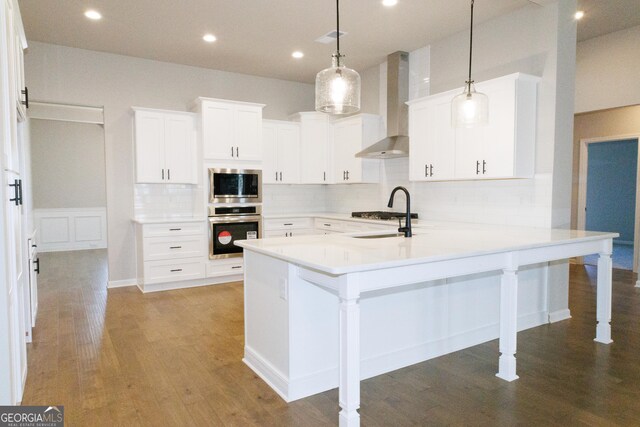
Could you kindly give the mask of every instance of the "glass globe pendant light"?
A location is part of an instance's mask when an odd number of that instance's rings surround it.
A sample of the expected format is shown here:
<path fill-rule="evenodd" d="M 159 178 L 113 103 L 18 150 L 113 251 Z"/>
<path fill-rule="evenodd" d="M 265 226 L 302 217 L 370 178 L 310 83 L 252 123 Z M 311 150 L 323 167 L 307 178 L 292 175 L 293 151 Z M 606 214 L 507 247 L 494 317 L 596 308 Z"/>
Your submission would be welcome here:
<path fill-rule="evenodd" d="M 360 75 L 354 70 L 346 67 L 341 59 L 345 56 L 340 54 L 339 45 L 340 32 L 339 27 L 339 0 L 336 0 L 337 32 L 337 47 L 336 52 L 332 56 L 332 66 L 321 71 L 316 75 L 315 92 L 315 108 L 317 111 L 336 115 L 356 113 L 360 110 L 360 102 L 361 82 Z"/>
<path fill-rule="evenodd" d="M 474 85 L 474 82 L 471 77 L 472 51 L 473 27 L 473 14 L 474 0 L 471 0 L 471 14 L 470 37 L 469 62 L 469 75 L 463 93 L 460 94 L 453 98 L 451 116 L 453 126 L 458 127 L 472 127 L 488 123 L 488 98 L 485 94 L 477 92 Z"/>

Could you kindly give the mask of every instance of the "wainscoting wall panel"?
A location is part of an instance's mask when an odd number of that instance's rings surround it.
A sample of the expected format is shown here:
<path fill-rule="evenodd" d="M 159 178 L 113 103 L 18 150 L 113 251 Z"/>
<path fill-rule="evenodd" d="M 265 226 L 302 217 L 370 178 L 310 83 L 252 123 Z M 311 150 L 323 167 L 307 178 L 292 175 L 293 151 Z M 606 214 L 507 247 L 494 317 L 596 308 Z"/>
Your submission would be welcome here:
<path fill-rule="evenodd" d="M 34 220 L 40 236 L 38 252 L 68 251 L 73 250 L 107 248 L 106 217 L 106 207 L 93 208 L 51 209 L 34 209 Z"/>

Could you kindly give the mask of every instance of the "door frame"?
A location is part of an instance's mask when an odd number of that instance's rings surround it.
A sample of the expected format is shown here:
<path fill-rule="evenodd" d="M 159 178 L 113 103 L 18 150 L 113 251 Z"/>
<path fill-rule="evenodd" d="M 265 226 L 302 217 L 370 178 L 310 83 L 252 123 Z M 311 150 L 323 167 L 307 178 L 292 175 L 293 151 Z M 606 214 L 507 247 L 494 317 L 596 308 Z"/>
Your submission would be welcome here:
<path fill-rule="evenodd" d="M 622 140 L 636 139 L 638 146 L 638 154 L 636 174 L 635 218 L 634 219 L 634 236 L 633 273 L 638 272 L 638 268 L 639 262 L 638 258 L 639 254 L 638 246 L 640 243 L 640 148 L 640 134 L 627 134 L 623 135 L 615 135 L 603 137 L 589 138 L 584 138 L 580 139 L 580 151 L 578 181 L 577 227 L 580 230 L 585 230 L 586 220 L 587 175 L 588 173 L 588 150 L 589 144 Z M 584 265 L 583 257 L 578 257 L 577 262 Z"/>

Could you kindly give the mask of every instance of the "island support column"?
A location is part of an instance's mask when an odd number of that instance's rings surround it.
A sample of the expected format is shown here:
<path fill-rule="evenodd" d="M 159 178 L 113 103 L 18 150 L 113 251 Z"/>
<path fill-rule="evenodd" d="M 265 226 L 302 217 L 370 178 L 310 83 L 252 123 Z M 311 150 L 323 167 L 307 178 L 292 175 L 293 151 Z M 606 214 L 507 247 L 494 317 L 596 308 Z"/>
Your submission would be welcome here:
<path fill-rule="evenodd" d="M 339 373 L 340 377 L 339 388 L 339 404 L 341 408 L 339 415 L 339 427 L 356 427 L 360 425 L 360 416 L 358 412 L 360 404 L 360 311 L 359 300 L 360 294 L 359 285 L 355 276 L 347 273 L 339 278 L 340 318 L 340 352 Z"/>
<path fill-rule="evenodd" d="M 594 341 L 606 344 L 612 343 L 611 334 L 611 328 L 610 324 L 611 318 L 612 290 L 612 261 L 611 257 L 612 251 L 612 238 L 603 242 L 603 251 L 599 253 L 597 268 L 597 318 L 596 337 Z"/>
<path fill-rule="evenodd" d="M 503 269 L 501 280 L 500 303 L 500 325 L 499 350 L 501 354 L 499 358 L 499 369 L 496 376 L 507 381 L 513 381 L 519 378 L 516 374 L 516 360 L 515 356 L 517 345 L 517 302 L 518 284 L 516 255 L 512 253 L 509 256 L 508 268 Z"/>

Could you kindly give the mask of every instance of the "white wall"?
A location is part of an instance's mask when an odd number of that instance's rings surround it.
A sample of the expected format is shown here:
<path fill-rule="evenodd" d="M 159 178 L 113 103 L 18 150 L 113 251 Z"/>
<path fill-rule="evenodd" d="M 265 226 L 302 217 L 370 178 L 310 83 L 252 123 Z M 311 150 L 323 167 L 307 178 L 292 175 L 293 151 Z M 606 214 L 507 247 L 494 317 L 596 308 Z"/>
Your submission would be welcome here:
<path fill-rule="evenodd" d="M 640 73 L 640 51 L 638 45 L 640 38 L 640 26 L 630 28 L 587 40 L 579 43 L 577 49 L 576 87 L 580 89 L 576 91 L 576 113 L 640 104 L 640 85 L 637 80 Z"/>
<path fill-rule="evenodd" d="M 109 260 L 109 280 L 127 280 L 136 277 L 134 228 L 131 219 L 134 214 L 133 189 L 133 155 L 131 106 L 184 110 L 189 102 L 199 96 L 225 98 L 266 104 L 264 116 L 271 119 L 285 119 L 290 113 L 314 110 L 314 89 L 311 85 L 185 66 L 41 43 L 31 42 L 25 60 L 26 77 L 31 96 L 34 100 L 81 105 L 104 106 Z"/>
<path fill-rule="evenodd" d="M 34 209 L 106 207 L 104 135 L 102 126 L 94 124 L 32 119 L 30 123 L 31 139 L 31 159 L 33 190 L 33 203 Z"/>

